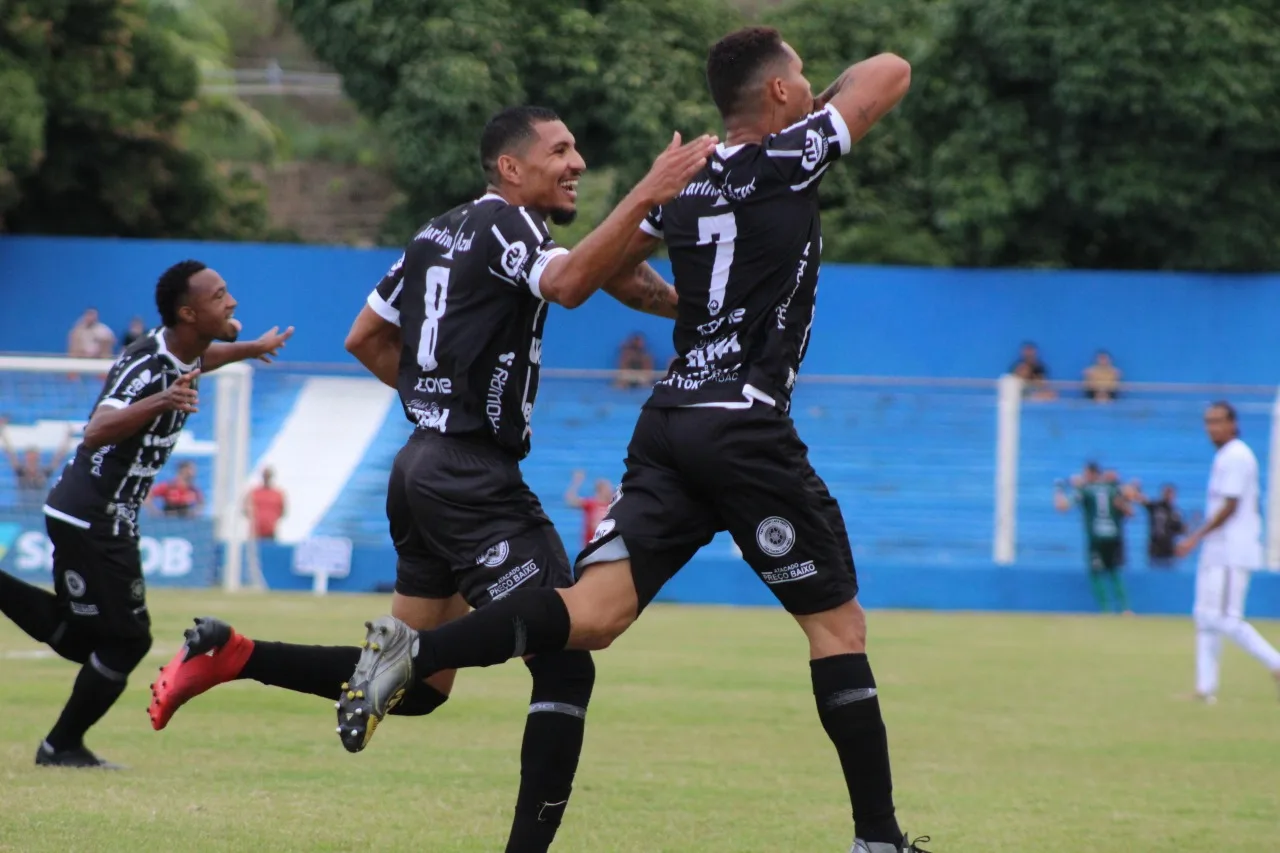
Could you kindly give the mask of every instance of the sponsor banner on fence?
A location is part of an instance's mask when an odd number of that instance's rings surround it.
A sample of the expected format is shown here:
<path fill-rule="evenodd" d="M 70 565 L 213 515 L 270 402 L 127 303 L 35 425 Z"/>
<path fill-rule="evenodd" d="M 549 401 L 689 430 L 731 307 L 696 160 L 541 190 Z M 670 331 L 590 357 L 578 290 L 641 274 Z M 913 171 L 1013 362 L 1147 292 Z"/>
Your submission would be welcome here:
<path fill-rule="evenodd" d="M 149 586 L 209 586 L 217 576 L 218 552 L 214 538 L 213 521 L 207 518 L 179 519 L 144 514 L 138 523 L 142 533 L 139 542 L 143 572 Z M 0 570 L 37 583 L 52 583 L 52 544 L 47 536 L 44 517 L 39 511 L 12 511 L 0 509 Z"/>

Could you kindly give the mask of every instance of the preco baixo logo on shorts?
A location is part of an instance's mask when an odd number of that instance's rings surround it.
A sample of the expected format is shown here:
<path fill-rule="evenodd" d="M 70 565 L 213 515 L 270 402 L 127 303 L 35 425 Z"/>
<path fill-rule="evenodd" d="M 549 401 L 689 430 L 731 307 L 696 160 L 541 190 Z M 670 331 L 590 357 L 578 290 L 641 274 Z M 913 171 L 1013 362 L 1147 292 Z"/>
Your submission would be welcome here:
<path fill-rule="evenodd" d="M 507 560 L 510 550 L 508 541 L 503 541 L 488 548 L 476 561 L 477 564 L 492 568 L 500 566 Z"/>
<path fill-rule="evenodd" d="M 531 560 L 514 568 L 506 573 L 493 584 L 489 586 L 487 590 L 492 600 L 497 600 L 504 597 L 519 586 L 531 578 L 537 575 L 539 569 L 535 561 Z"/>
<path fill-rule="evenodd" d="M 773 585 L 791 582 L 814 576 L 817 574 L 815 565 L 812 559 L 777 569 L 760 572 L 761 579 L 767 584 Z"/>
<path fill-rule="evenodd" d="M 794 528 L 790 522 L 783 518 L 775 516 L 764 519 L 759 525 L 756 532 L 756 538 L 758 546 L 763 553 L 772 557 L 777 557 L 785 555 L 792 549 L 795 539 L 795 533 Z"/>

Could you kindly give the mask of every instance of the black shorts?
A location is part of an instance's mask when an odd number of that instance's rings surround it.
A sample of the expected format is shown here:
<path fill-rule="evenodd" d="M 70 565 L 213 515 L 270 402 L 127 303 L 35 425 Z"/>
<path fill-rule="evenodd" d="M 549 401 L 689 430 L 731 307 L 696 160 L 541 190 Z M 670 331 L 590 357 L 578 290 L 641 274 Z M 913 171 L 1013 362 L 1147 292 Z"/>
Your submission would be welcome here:
<path fill-rule="evenodd" d="M 1090 540 L 1088 548 L 1089 569 L 1094 572 L 1105 571 L 1113 571 L 1122 567 L 1124 563 L 1124 553 L 1122 539 L 1112 540 Z"/>
<path fill-rule="evenodd" d="M 447 598 L 459 592 L 472 607 L 479 607 L 518 588 L 571 586 L 572 576 L 564 546 L 534 493 L 524 481 L 516 460 L 493 446 L 464 438 L 417 431 L 396 456 L 390 475 L 386 504 L 390 531 L 398 556 L 396 593 L 419 598 Z"/>
<path fill-rule="evenodd" d="M 592 563 L 628 558 L 642 609 L 717 531 L 729 530 L 745 560 L 790 613 L 801 615 L 823 612 L 853 600 L 857 592 L 856 572 L 847 533 L 839 505 L 808 461 L 807 448 L 799 438 L 789 415 L 759 403 L 747 409 L 697 408 L 643 409 L 628 448 L 625 474 L 610 510 L 577 561 L 580 569 Z"/>
<path fill-rule="evenodd" d="M 103 637 L 125 639 L 150 637 L 150 618 L 145 599 L 145 589 L 138 541 L 128 536 L 120 537 L 96 533 L 47 516 L 46 528 L 53 547 L 53 571 L 55 591 L 59 605 L 68 614 L 68 624 Z"/>

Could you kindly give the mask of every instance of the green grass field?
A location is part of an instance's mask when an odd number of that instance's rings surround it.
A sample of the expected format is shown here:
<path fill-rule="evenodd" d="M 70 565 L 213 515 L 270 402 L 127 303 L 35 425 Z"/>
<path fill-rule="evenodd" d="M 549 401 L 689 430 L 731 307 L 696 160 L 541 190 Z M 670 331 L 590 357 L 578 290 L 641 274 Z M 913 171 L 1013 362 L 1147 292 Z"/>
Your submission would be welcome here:
<path fill-rule="evenodd" d="M 1208 708 L 1176 698 L 1191 685 L 1193 640 L 1189 620 L 872 612 L 872 651 L 891 739 L 900 818 L 911 833 L 933 835 L 929 849 L 943 853 L 1280 850 L 1280 703 L 1265 672 L 1233 648 L 1225 656 L 1221 703 Z M 0 851 L 501 851 L 514 795 L 529 679 L 521 664 L 465 672 L 448 704 L 430 718 L 391 718 L 364 753 L 349 756 L 338 743 L 331 703 L 247 682 L 224 685 L 184 706 L 164 733 L 152 732 L 144 712 L 150 675 L 176 648 L 190 616 L 216 612 L 250 635 L 303 642 L 358 642 L 361 621 L 385 610 L 387 598 L 157 592 L 151 597 L 158 641 L 146 669 L 136 673 L 121 704 L 90 734 L 89 747 L 132 768 L 123 774 L 37 769 L 33 754 L 69 690 L 75 668 L 62 660 L 19 657 L 38 648 L 8 623 L 0 624 L 0 678 L 5 690 L 0 738 Z M 556 850 L 844 853 L 852 835 L 843 781 L 812 704 L 803 636 L 782 611 L 654 606 L 621 642 L 597 656 L 598 678 L 576 790 Z M 1259 625 L 1273 641 L 1280 640 L 1280 624 Z"/>

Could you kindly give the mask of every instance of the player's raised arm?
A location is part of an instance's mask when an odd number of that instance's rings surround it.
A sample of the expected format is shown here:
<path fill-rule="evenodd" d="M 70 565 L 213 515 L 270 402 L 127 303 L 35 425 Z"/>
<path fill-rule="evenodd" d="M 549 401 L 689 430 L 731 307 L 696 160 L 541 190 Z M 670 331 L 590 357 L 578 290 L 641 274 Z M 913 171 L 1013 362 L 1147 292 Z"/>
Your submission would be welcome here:
<path fill-rule="evenodd" d="M 215 342 L 210 344 L 202 359 L 202 371 L 208 372 L 231 363 L 255 359 L 270 363 L 293 335 L 294 327 L 290 326 L 282 332 L 276 325 L 254 341 L 242 342 Z M 232 318 L 231 322 L 238 331 L 241 327 L 239 321 Z"/>
<path fill-rule="evenodd" d="M 624 269 L 627 251 L 620 252 L 618 246 L 629 246 L 641 223 L 652 209 L 674 198 L 703 167 L 718 141 L 715 136 L 705 135 L 682 145 L 679 133 L 675 133 L 669 146 L 655 161 L 649 172 L 614 209 L 607 218 L 572 250 L 550 259 L 540 274 L 539 287 L 542 298 L 569 308 L 577 308 L 594 292 Z"/>
<path fill-rule="evenodd" d="M 829 105 L 839 113 L 848 129 L 850 145 L 865 136 L 871 127 L 898 104 L 907 93 L 911 80 L 911 66 L 907 61 L 892 53 L 883 53 L 854 64 L 839 76 L 815 101 L 815 109 L 821 109 Z"/>

